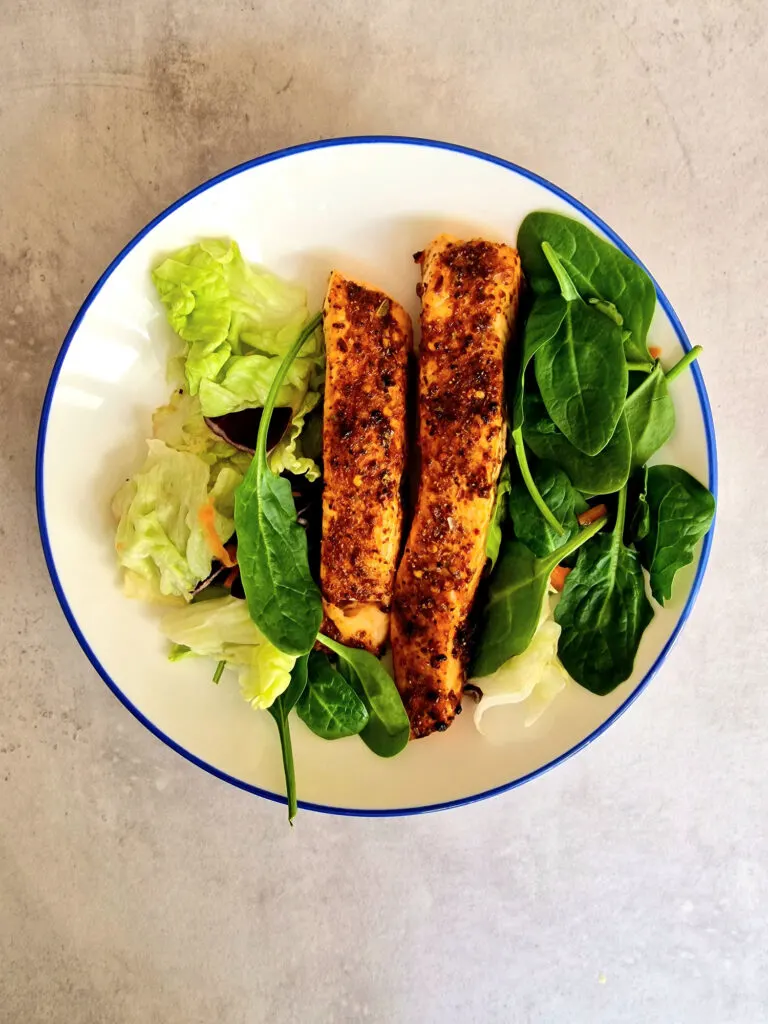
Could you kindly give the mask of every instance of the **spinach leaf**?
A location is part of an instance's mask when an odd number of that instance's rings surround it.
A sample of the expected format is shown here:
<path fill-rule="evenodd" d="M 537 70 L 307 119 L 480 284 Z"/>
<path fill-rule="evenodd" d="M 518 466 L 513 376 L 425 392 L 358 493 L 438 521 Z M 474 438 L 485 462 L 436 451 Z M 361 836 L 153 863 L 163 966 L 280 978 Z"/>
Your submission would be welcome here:
<path fill-rule="evenodd" d="M 238 563 L 251 617 L 265 637 L 284 653 L 299 655 L 309 652 L 313 645 L 322 620 L 321 594 L 309 571 L 306 533 L 298 523 L 289 481 L 276 475 L 269 469 L 266 451 L 267 432 L 279 389 L 291 364 L 307 340 L 319 326 L 321 319 L 319 314 L 305 327 L 279 367 L 273 380 L 261 417 L 254 456 L 243 481 L 235 493 L 234 519 L 238 540 Z"/>
<path fill-rule="evenodd" d="M 621 488 L 615 526 L 611 534 L 601 536 L 580 552 L 576 566 L 566 579 L 561 599 L 555 610 L 555 619 L 562 627 L 558 648 L 559 657 L 569 674 L 584 687 L 597 694 L 606 695 L 631 675 L 637 650 L 643 633 L 653 617 L 653 609 L 645 593 L 645 581 L 637 554 L 625 546 L 623 540 L 627 494 L 626 488 Z"/>
<path fill-rule="evenodd" d="M 494 673 L 510 658 L 526 650 L 538 626 L 551 572 L 559 562 L 584 544 L 606 524 L 605 517 L 580 531 L 555 552 L 539 559 L 520 541 L 503 541 L 498 565 L 490 581 L 487 601 L 479 623 L 479 637 L 472 669 L 472 675 L 482 677 Z"/>
<path fill-rule="evenodd" d="M 632 445 L 632 468 L 644 465 L 654 453 L 660 449 L 672 435 L 675 425 L 675 412 L 668 385 L 694 361 L 702 351 L 699 345 L 687 352 L 666 374 L 657 360 L 649 366 L 649 370 L 631 390 L 626 402 L 625 409 Z M 633 386 L 638 373 L 631 375 Z"/>
<path fill-rule="evenodd" d="M 519 229 L 517 244 L 524 270 L 536 295 L 552 294 L 560 291 L 555 276 L 542 250 L 542 243 L 546 242 L 552 247 L 580 295 L 587 301 L 597 300 L 596 307 L 617 322 L 613 311 L 622 317 L 622 325 L 626 332 L 625 355 L 629 362 L 650 362 L 645 340 L 655 311 L 656 296 L 654 284 L 644 269 L 610 243 L 599 237 L 582 223 L 558 214 L 538 211 L 527 215 Z M 609 304 L 613 310 L 601 307 L 601 303 Z"/>
<path fill-rule="evenodd" d="M 342 676 L 330 664 L 326 656 L 320 652 L 314 651 L 309 654 L 308 671 L 308 684 L 296 706 L 298 716 L 315 734 L 325 739 L 330 740 L 359 734 L 368 722 L 369 715 L 364 703 Z"/>
<path fill-rule="evenodd" d="M 511 440 L 517 463 L 523 480 L 532 500 L 552 529 L 558 535 L 562 532 L 562 528 L 537 489 L 529 468 L 523 437 L 523 431 L 525 415 L 525 378 L 526 370 L 539 348 L 555 335 L 561 326 L 565 313 L 565 306 L 560 297 L 536 299 L 526 322 L 521 359 L 512 404 Z"/>
<path fill-rule="evenodd" d="M 377 658 L 364 650 L 347 647 L 319 633 L 318 640 L 339 656 L 339 670 L 365 704 L 369 715 L 368 722 L 359 734 L 372 751 L 381 757 L 391 757 L 401 752 L 407 744 L 410 733 L 410 723 L 395 683 Z"/>
<path fill-rule="evenodd" d="M 288 716 L 306 688 L 308 676 L 308 655 L 306 654 L 297 659 L 292 669 L 290 682 L 287 689 L 272 703 L 268 710 L 276 723 L 280 739 L 282 756 L 286 785 L 286 793 L 288 804 L 288 818 L 291 825 L 297 813 L 297 801 L 295 772 Z"/>
<path fill-rule="evenodd" d="M 541 395 L 551 419 L 574 446 L 587 455 L 597 455 L 612 437 L 623 408 L 627 392 L 627 368 L 620 329 L 612 319 L 582 300 L 573 283 L 551 247 L 544 241 L 543 249 L 560 286 L 565 312 L 559 328 L 535 353 L 535 372 Z"/>
<path fill-rule="evenodd" d="M 644 565 L 649 570 L 652 594 L 661 605 L 671 597 L 673 581 L 678 570 L 692 562 L 694 549 L 697 543 L 710 529 L 715 513 L 715 499 L 708 489 L 683 469 L 668 465 L 659 465 L 648 468 L 647 489 L 647 500 L 649 508 L 649 528 L 647 534 L 637 545 Z"/>
<path fill-rule="evenodd" d="M 675 424 L 675 413 L 673 403 L 668 391 L 666 378 L 658 360 L 652 370 L 626 400 L 625 412 L 632 445 L 632 468 L 644 465 L 648 460 L 671 437 Z"/>
<path fill-rule="evenodd" d="M 582 510 L 583 500 L 563 471 L 553 464 L 545 461 L 537 461 L 531 468 L 533 478 L 542 497 L 565 532 L 558 535 L 541 515 L 522 480 L 516 480 L 512 483 L 509 498 L 509 506 L 515 538 L 524 544 L 538 557 L 544 557 L 563 545 L 578 529 L 576 518 L 576 504 Z"/>
<path fill-rule="evenodd" d="M 508 517 L 508 498 L 510 490 L 510 477 L 509 464 L 505 461 L 498 481 L 493 511 L 486 540 L 486 556 L 491 564 L 491 570 L 495 565 L 501 544 L 503 527 Z"/>
<path fill-rule="evenodd" d="M 615 432 L 606 446 L 598 455 L 588 456 L 576 449 L 559 430 L 549 417 L 539 395 L 529 391 L 525 396 L 525 420 L 523 430 L 525 442 L 538 458 L 550 460 L 566 472 L 575 488 L 587 495 L 608 494 L 620 490 L 628 479 L 631 461 L 631 441 L 625 415 L 620 416 Z"/>

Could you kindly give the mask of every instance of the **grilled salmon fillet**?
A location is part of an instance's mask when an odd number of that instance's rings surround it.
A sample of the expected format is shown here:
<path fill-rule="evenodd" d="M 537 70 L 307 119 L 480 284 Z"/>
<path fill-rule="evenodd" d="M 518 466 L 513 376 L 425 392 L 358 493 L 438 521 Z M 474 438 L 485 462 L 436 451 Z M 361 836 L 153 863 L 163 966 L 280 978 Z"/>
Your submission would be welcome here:
<path fill-rule="evenodd" d="M 504 376 L 506 349 L 518 307 L 523 277 L 516 249 L 478 239 L 464 242 L 441 234 L 416 258 L 421 264 L 422 334 L 419 358 L 419 445 L 422 468 L 415 514 L 395 583 L 391 632 L 396 681 L 410 719 L 412 736 L 419 737 L 447 728 L 460 707 L 467 662 L 467 621 L 486 559 L 485 548 L 497 482 L 505 453 Z"/>
<path fill-rule="evenodd" d="M 401 483 L 406 457 L 406 400 L 408 359 L 412 346 L 412 324 L 406 311 L 383 292 L 332 272 L 324 305 L 324 327 L 327 363 L 324 408 L 323 447 L 324 475 L 321 561 L 321 584 L 324 612 L 323 632 L 337 641 L 379 654 L 388 639 L 393 585 L 401 548 L 403 515 Z"/>

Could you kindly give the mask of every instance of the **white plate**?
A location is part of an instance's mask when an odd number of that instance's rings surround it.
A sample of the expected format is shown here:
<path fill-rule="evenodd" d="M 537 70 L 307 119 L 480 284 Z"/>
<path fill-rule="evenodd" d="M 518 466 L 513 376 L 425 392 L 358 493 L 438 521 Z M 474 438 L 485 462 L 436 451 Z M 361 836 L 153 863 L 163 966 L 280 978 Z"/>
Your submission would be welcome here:
<path fill-rule="evenodd" d="M 524 214 L 539 207 L 565 213 L 589 223 L 628 253 L 626 245 L 583 205 L 532 173 L 485 154 L 424 140 L 373 137 L 326 141 L 278 152 L 233 169 L 190 193 L 153 221 L 119 255 L 94 287 L 72 325 L 53 371 L 42 414 L 37 461 L 38 515 L 48 567 L 65 615 L 90 661 L 122 702 L 156 735 L 194 762 L 231 783 L 282 802 L 283 782 L 277 734 L 270 716 L 252 711 L 240 698 L 234 678 L 214 687 L 208 662 L 168 663 L 166 645 L 156 626 L 156 611 L 122 596 L 115 561 L 109 500 L 119 484 L 141 464 L 152 410 L 168 398 L 164 361 L 170 331 L 154 296 L 148 270 L 162 254 L 204 236 L 230 236 L 239 242 L 246 257 L 307 285 L 311 307 L 319 308 L 330 267 L 366 278 L 402 301 L 418 322 L 417 273 L 410 256 L 441 231 L 513 242 Z M 604 730 L 643 689 L 664 658 L 691 609 L 712 543 L 709 533 L 693 565 L 678 575 L 673 602 L 658 613 L 643 639 L 632 678 L 604 698 L 572 685 L 519 743 L 495 747 L 477 735 L 468 712 L 447 731 L 413 743 L 395 760 L 379 760 L 356 738 L 329 743 L 315 737 L 297 720 L 293 730 L 300 805 L 338 813 L 382 814 L 409 813 L 460 804 L 518 785 L 566 758 Z M 716 490 L 716 459 L 713 425 L 701 374 L 696 367 L 674 383 L 677 429 L 662 454 Z M 650 336 L 669 364 L 691 345 L 662 291 Z"/>

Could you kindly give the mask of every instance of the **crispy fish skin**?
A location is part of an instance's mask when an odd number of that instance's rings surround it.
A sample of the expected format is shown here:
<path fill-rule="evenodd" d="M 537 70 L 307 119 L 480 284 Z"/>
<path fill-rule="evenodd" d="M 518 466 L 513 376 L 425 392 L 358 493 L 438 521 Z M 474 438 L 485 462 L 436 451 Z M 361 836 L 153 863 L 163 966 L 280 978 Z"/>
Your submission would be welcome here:
<path fill-rule="evenodd" d="M 321 587 L 324 611 L 323 632 L 342 643 L 380 654 L 388 638 L 393 585 L 402 542 L 403 518 L 401 483 L 406 461 L 406 403 L 408 358 L 412 348 L 412 325 L 408 313 L 385 293 L 332 272 L 324 306 L 324 328 L 327 358 L 323 438 L 324 483 L 321 558 Z"/>
<path fill-rule="evenodd" d="M 419 361 L 419 440 L 421 473 L 416 511 L 396 580 L 391 628 L 396 681 L 410 719 L 413 738 L 448 728 L 459 708 L 466 672 L 467 650 L 467 621 L 486 559 L 485 544 L 505 449 L 504 374 L 506 350 L 518 308 L 523 279 L 517 251 L 506 245 L 477 239 L 464 242 L 442 234 L 416 257 L 422 268 L 422 334 Z"/>

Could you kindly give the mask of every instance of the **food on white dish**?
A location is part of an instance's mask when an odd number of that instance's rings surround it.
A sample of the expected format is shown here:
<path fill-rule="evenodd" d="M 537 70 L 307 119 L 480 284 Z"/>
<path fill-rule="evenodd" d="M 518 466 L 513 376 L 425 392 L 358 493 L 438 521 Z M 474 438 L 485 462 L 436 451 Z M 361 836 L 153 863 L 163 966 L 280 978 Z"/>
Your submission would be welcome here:
<path fill-rule="evenodd" d="M 392 643 L 396 681 L 409 716 L 414 738 L 447 728 L 460 706 L 468 657 L 468 619 L 486 559 L 486 541 L 506 447 L 505 404 L 505 362 L 523 283 L 518 253 L 508 246 L 479 239 L 463 241 L 442 234 L 418 255 L 422 276 L 420 289 L 422 302 L 418 397 L 420 476 L 415 514 L 396 579 L 392 626 Z"/>
<path fill-rule="evenodd" d="M 169 376 L 178 378 L 168 404 L 155 411 L 145 462 L 114 496 L 117 555 L 128 596 L 166 604 L 161 627 L 172 644 L 168 658 L 215 658 L 214 682 L 231 667 L 250 706 L 271 713 L 280 735 L 290 819 L 298 806 L 290 727 L 291 712 L 323 740 L 357 736 L 378 756 L 395 757 L 411 739 L 446 730 L 468 689 L 480 699 L 473 716 L 479 731 L 515 740 L 572 680 L 594 694 L 606 694 L 630 677 L 641 637 L 659 605 L 669 599 L 677 572 L 691 561 L 715 514 L 714 496 L 684 470 L 652 462 L 675 428 L 674 381 L 701 352 L 697 347 L 669 368 L 648 340 L 656 302 L 654 284 L 642 268 L 576 220 L 538 211 L 525 218 L 518 234 L 518 251 L 503 243 L 438 236 L 418 257 L 422 270 L 417 443 L 409 451 L 407 398 L 411 324 L 405 309 L 381 291 L 332 272 L 323 317 L 310 317 L 303 290 L 247 263 L 234 241 L 206 239 L 161 259 L 152 276 L 180 344 L 169 363 Z M 401 560 L 405 521 L 400 481 L 419 463 L 419 493 Z M 498 725 L 513 704 L 520 708 L 517 727 Z M 391 642 L 395 681 L 378 658 Z"/>
<path fill-rule="evenodd" d="M 406 462 L 406 405 L 408 360 L 412 345 L 412 321 L 401 305 L 381 291 L 332 272 L 323 310 L 326 363 L 323 434 L 323 486 L 322 551 L 320 577 L 324 614 L 323 633 L 341 643 L 381 654 L 388 640 L 393 586 L 401 548 L 403 521 L 402 479 Z"/>
<path fill-rule="evenodd" d="M 506 743 L 520 738 L 524 731 L 534 725 L 556 697 L 569 683 L 569 677 L 558 658 L 557 651 L 561 628 L 553 619 L 549 598 L 545 602 L 539 624 L 528 647 L 521 654 L 511 658 L 492 675 L 475 679 L 472 685 L 478 689 L 478 702 L 474 710 L 474 724 L 480 732 L 494 743 Z"/>

